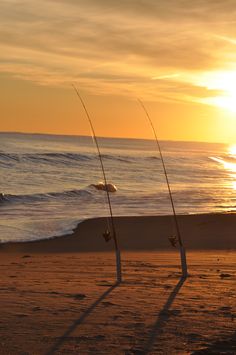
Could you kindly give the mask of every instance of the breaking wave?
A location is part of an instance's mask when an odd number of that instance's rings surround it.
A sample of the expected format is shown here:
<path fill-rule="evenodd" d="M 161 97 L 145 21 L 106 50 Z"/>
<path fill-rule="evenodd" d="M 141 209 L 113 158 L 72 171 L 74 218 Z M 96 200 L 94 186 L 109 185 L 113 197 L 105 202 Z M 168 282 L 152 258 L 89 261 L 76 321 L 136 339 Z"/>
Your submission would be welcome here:
<path fill-rule="evenodd" d="M 79 197 L 85 197 L 85 198 L 92 195 L 93 194 L 92 190 L 90 191 L 89 192 L 89 188 L 87 189 L 78 189 L 69 190 L 61 192 L 51 192 L 47 193 L 31 194 L 25 194 L 19 195 L 15 194 L 8 194 L 0 193 L 0 203 L 22 203 L 42 201 L 46 201 L 56 199 L 64 199 L 62 200 L 69 199 Z"/>
<path fill-rule="evenodd" d="M 97 154 L 92 154 L 66 153 L 55 153 L 51 152 L 47 153 L 37 153 L 33 154 L 29 153 L 25 154 L 10 153 L 6 153 L 0 152 L 0 165 L 9 167 L 9 165 L 27 162 L 30 163 L 40 164 L 61 165 L 72 165 L 76 163 L 94 161 L 98 159 Z M 159 159 L 158 156 L 131 157 L 131 156 L 116 155 L 102 154 L 102 158 L 105 160 L 109 160 L 126 163 L 131 163 L 140 159 L 149 160 Z"/>

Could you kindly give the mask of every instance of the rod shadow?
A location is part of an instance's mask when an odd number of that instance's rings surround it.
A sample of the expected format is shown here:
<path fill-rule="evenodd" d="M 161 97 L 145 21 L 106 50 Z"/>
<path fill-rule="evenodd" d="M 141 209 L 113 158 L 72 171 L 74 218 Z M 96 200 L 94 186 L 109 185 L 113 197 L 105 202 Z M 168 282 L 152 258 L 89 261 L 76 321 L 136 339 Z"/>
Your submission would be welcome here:
<path fill-rule="evenodd" d="M 186 277 L 181 277 L 181 278 L 176 285 L 172 291 L 163 307 L 159 313 L 159 314 L 155 323 L 149 335 L 149 338 L 143 349 L 143 355 L 149 354 L 150 350 L 151 351 L 154 344 L 158 337 L 161 333 L 164 326 L 171 316 L 171 314 L 169 310 L 180 290 L 184 283 L 186 279 Z"/>
<path fill-rule="evenodd" d="M 52 347 L 45 355 L 54 355 L 58 350 L 65 342 L 67 337 L 80 325 L 84 322 L 84 321 L 93 311 L 115 288 L 120 284 L 120 282 L 116 282 L 116 283 L 107 289 L 91 306 L 76 320 L 74 322 L 58 340 Z"/>

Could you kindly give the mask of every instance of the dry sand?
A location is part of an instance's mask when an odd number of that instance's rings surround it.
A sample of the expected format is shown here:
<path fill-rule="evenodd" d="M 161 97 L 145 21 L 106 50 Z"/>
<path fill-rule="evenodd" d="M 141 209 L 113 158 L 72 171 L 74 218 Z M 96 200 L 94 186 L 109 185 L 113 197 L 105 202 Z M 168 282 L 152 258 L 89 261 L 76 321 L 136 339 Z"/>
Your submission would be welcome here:
<path fill-rule="evenodd" d="M 1 273 L 0 296 L 1 313 L 0 330 L 0 354 L 24 355 L 29 354 L 146 354 L 236 354 L 236 256 L 235 237 L 236 215 L 223 215 L 181 216 L 181 227 L 187 245 L 194 250 L 188 251 L 189 277 L 185 280 L 181 279 L 178 251 L 170 248 L 166 235 L 170 235 L 169 217 L 121 218 L 116 220 L 122 247 L 123 283 L 115 285 L 115 260 L 113 252 L 94 252 L 102 244 L 105 249 L 112 247 L 112 242 L 106 244 L 101 238 L 101 233 L 104 229 L 104 219 L 92 220 L 79 225 L 73 236 L 43 242 L 5 245 L 1 249 Z M 165 248 L 170 250 L 163 251 L 159 248 Z M 209 249 L 202 252 L 198 249 Z"/>

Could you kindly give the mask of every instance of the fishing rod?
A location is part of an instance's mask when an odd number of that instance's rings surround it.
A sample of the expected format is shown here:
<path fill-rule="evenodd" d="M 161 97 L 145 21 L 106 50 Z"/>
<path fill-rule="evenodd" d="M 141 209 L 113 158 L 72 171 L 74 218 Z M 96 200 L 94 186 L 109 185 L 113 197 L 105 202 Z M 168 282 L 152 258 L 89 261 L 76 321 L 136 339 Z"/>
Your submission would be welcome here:
<path fill-rule="evenodd" d="M 161 148 L 156 132 L 156 131 L 150 116 L 143 102 L 139 99 L 138 100 L 138 101 L 143 109 L 147 117 L 153 132 L 157 146 L 161 160 L 162 165 L 167 185 L 169 195 L 172 209 L 173 213 L 174 221 L 176 229 L 178 243 L 179 243 L 181 261 L 182 273 L 182 277 L 186 278 L 188 276 L 186 254 L 181 235 L 178 221 L 175 208 L 171 189 L 167 172 L 166 167 Z M 172 243 L 172 245 L 175 245 L 174 240 L 170 240 Z"/>
<path fill-rule="evenodd" d="M 115 246 L 116 258 L 116 269 L 117 281 L 119 284 L 122 280 L 121 260 L 120 251 L 118 244 L 115 226 L 110 197 L 109 192 L 106 175 L 102 157 L 97 138 L 93 125 L 92 121 L 89 114 L 84 102 L 77 88 L 72 84 L 72 86 L 74 89 L 77 96 L 81 103 L 84 110 L 90 126 L 98 154 L 99 159 L 103 176 L 105 188 L 109 209 L 111 220 L 112 232 Z M 109 236 L 109 231 L 108 231 L 104 233 L 104 236 L 107 241 Z"/>

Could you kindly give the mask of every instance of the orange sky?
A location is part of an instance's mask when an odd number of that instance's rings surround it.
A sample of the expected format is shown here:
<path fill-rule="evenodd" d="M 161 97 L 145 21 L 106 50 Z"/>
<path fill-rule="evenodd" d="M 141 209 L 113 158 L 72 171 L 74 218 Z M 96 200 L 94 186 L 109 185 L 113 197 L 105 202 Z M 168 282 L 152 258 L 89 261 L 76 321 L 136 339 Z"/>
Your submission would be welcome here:
<path fill-rule="evenodd" d="M 192 2 L 176 0 L 167 1 L 145 0 L 86 0 L 51 0 L 31 1 L 3 0 L 0 4 L 0 106 L 1 113 L 0 131 L 40 132 L 62 134 L 89 134 L 89 128 L 79 103 L 71 87 L 72 82 L 77 83 L 91 114 L 97 135 L 125 137 L 152 138 L 152 134 L 143 113 L 135 98 L 140 96 L 146 104 L 161 139 L 211 141 L 236 143 L 236 99 L 236 4 L 229 0 L 223 2 L 210 0 Z"/>

